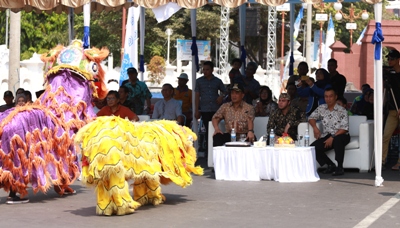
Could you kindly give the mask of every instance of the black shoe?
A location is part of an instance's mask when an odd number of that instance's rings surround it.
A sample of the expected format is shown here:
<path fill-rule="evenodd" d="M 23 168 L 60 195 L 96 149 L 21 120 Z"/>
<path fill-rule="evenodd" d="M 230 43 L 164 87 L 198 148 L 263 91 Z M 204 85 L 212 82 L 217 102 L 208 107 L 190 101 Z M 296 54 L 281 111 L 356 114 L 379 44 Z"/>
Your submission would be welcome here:
<path fill-rule="evenodd" d="M 336 168 L 336 166 L 334 165 L 328 165 L 327 168 L 322 172 L 325 174 L 330 174 L 334 172 Z"/>
<path fill-rule="evenodd" d="M 344 169 L 341 167 L 337 167 L 333 173 L 332 172 L 332 176 L 337 176 L 344 175 Z"/>
<path fill-rule="evenodd" d="M 15 197 L 8 197 L 6 203 L 7 204 L 17 204 L 28 203 L 29 201 L 29 199 L 25 198 L 21 198 L 17 196 L 13 196 Z"/>

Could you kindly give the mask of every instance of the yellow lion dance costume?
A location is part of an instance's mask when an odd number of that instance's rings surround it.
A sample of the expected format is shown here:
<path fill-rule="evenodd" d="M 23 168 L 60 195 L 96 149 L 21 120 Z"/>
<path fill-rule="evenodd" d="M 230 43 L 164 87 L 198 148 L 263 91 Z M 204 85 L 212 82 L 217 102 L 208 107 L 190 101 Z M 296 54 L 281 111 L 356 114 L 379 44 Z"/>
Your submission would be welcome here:
<path fill-rule="evenodd" d="M 196 151 L 191 142 L 197 137 L 189 128 L 182 127 L 172 121 L 163 120 L 150 122 L 134 122 L 113 116 L 108 117 L 100 117 L 80 129 L 75 138 L 75 142 L 80 145 L 82 154 L 82 180 L 86 185 L 95 186 L 97 197 L 96 213 L 100 215 L 121 215 L 133 213 L 140 205 L 150 204 L 157 205 L 164 202 L 166 198 L 162 195 L 160 184 L 167 184 L 173 182 L 183 188 L 192 184 L 191 172 L 198 175 L 203 175 L 203 170 L 200 166 L 195 167 Z M 127 180 L 134 179 L 133 200 L 129 192 L 129 185 Z"/>

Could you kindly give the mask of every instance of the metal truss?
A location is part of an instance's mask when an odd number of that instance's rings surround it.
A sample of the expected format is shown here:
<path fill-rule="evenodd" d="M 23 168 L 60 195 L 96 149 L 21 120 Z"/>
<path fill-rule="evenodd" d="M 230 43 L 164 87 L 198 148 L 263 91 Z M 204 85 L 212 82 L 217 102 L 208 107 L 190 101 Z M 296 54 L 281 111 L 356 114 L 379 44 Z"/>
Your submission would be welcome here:
<path fill-rule="evenodd" d="M 267 71 L 275 70 L 276 68 L 276 32 L 277 18 L 277 14 L 276 7 L 270 6 L 268 6 L 268 34 L 267 59 Z"/>
<path fill-rule="evenodd" d="M 221 7 L 221 16 L 220 37 L 220 46 L 219 63 L 220 75 L 227 75 L 227 68 L 229 65 L 229 26 L 230 12 L 230 8 L 222 6 Z"/>

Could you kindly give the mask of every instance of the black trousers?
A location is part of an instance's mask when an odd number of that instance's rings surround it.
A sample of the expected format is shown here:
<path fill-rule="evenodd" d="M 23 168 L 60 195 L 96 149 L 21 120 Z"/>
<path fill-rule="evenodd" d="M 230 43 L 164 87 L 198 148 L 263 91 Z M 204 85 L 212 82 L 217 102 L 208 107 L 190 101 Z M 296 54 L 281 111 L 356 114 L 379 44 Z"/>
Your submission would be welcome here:
<path fill-rule="evenodd" d="M 231 141 L 231 137 L 230 133 L 222 133 L 224 134 L 219 133 L 213 136 L 213 146 L 223 146 L 226 142 L 230 142 Z M 240 134 L 237 134 L 237 140 L 238 138 Z M 253 139 L 256 140 L 256 139 L 257 138 Z M 247 140 L 246 140 L 247 142 L 249 141 Z M 246 135 L 247 137 L 247 134 Z"/>
<path fill-rule="evenodd" d="M 208 139 L 209 129 L 208 125 L 209 127 L 209 122 L 211 121 L 213 116 L 216 112 L 201 112 L 201 117 L 206 130 L 206 132 L 205 137 L 207 141 Z M 208 156 L 208 148 L 207 148 L 205 154 L 206 159 Z M 215 132 L 211 132 L 212 135 Z M 208 142 L 206 145 L 208 146 Z"/>
<path fill-rule="evenodd" d="M 213 144 L 214 148 L 216 146 L 223 146 L 226 142 L 230 142 L 231 141 L 231 137 L 230 133 L 223 133 L 225 134 L 218 133 L 213 136 Z"/>
<path fill-rule="evenodd" d="M 334 164 L 325 153 L 333 148 L 335 152 L 335 159 L 338 163 L 338 167 L 343 167 L 344 156 L 345 150 L 345 146 L 350 142 L 350 138 L 349 134 L 342 134 L 337 136 L 336 135 L 334 139 L 331 147 L 325 148 L 325 144 L 324 142 L 331 136 L 329 133 L 328 135 L 322 138 L 318 139 L 311 144 L 311 146 L 314 146 L 316 151 L 316 159 L 321 166 L 325 165 L 326 164 L 330 165 Z"/>

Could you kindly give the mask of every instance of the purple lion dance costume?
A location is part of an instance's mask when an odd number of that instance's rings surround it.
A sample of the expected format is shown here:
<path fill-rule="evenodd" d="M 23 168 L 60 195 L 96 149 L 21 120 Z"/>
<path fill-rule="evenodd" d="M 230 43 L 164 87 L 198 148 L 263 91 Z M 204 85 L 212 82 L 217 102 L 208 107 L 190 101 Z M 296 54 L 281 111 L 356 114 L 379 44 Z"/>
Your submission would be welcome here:
<path fill-rule="evenodd" d="M 7 191 L 19 192 L 21 196 L 27 195 L 27 185 L 31 184 L 35 194 L 39 191 L 46 192 L 53 185 L 61 196 L 68 187 L 80 174 L 80 169 L 74 143 L 74 137 L 76 132 L 95 117 L 92 104 L 92 98 L 104 98 L 107 92 L 104 82 L 104 72 L 99 63 L 110 54 L 107 49 L 83 49 L 81 41 L 75 40 L 67 47 L 59 45 L 48 53 L 42 55 L 41 59 L 45 62 L 46 80 L 45 92 L 34 104 L 14 108 L 0 114 L 0 187 Z"/>

